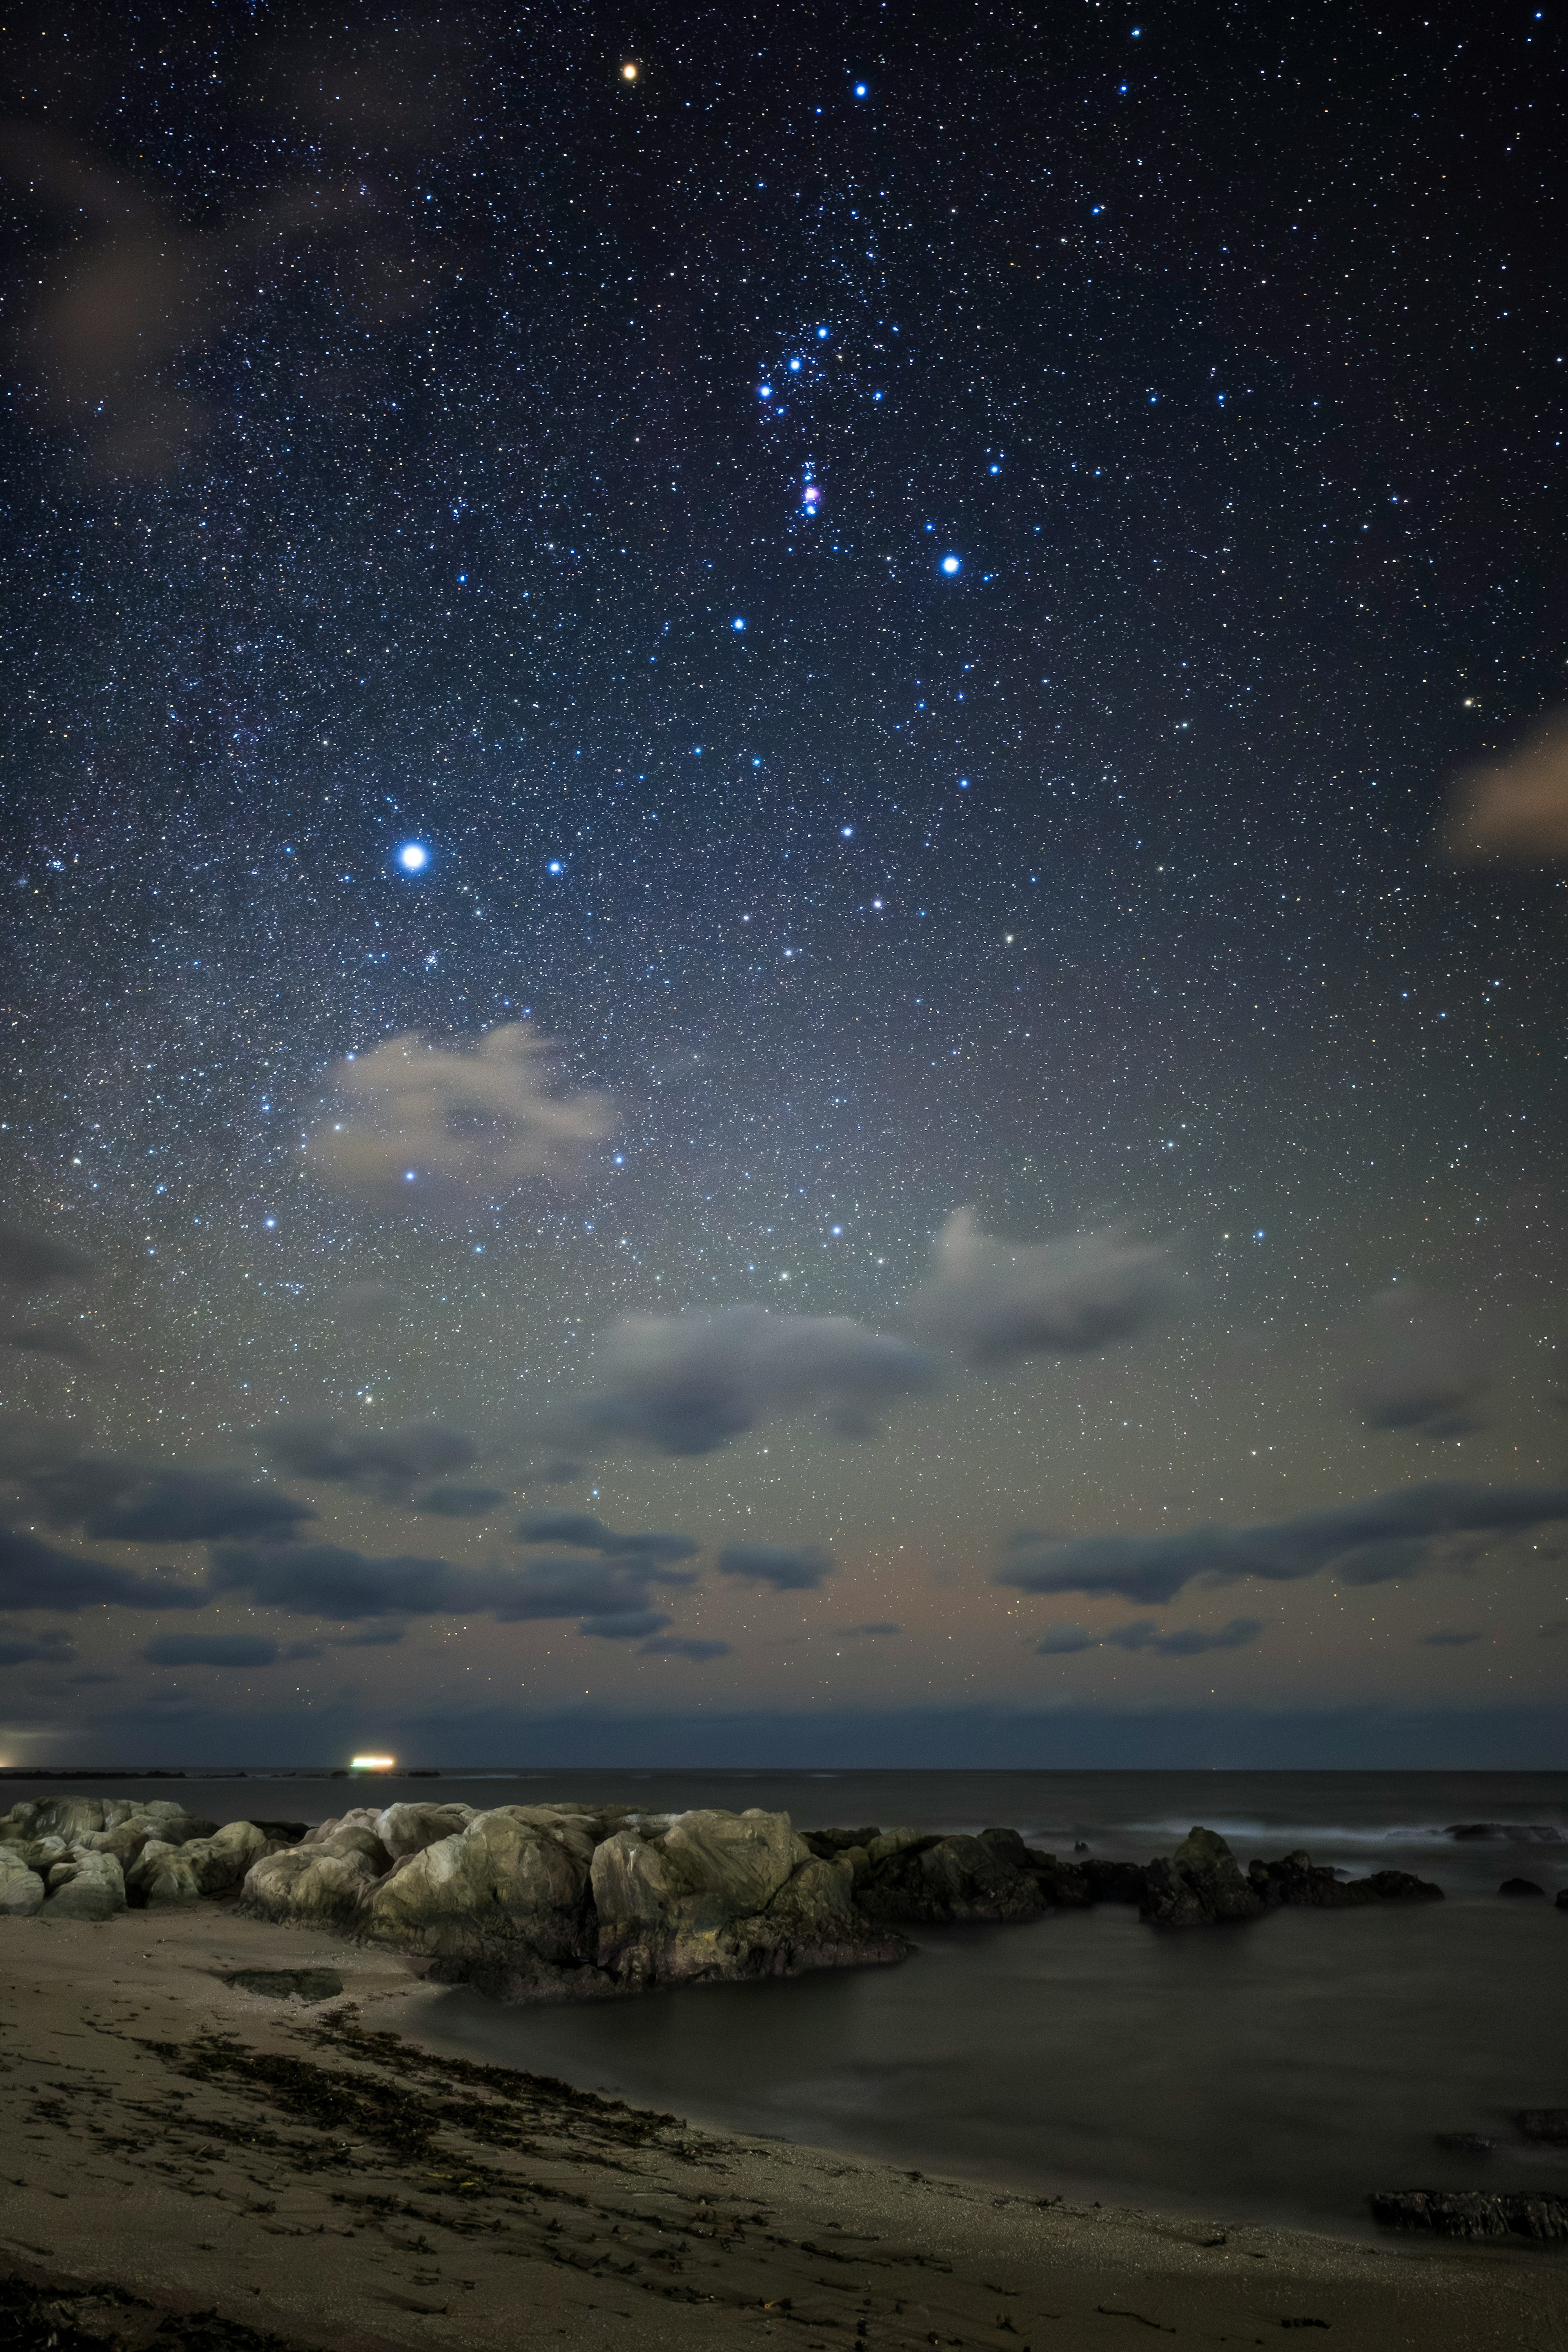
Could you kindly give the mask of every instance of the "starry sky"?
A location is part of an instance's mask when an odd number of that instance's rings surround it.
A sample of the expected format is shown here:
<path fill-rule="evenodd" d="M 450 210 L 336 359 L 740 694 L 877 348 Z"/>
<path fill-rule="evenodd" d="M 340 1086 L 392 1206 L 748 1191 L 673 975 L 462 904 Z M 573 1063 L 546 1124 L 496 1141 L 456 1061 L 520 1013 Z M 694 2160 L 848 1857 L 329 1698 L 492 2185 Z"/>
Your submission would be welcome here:
<path fill-rule="evenodd" d="M 4 1097 L 0 1137 L 0 1762 L 328 1762 L 367 1741 L 437 1763 L 573 1753 L 769 1761 L 1561 1761 L 1568 1614 L 1563 1166 L 1568 798 L 1563 668 L 1562 44 L 1550 9 L 881 5 L 416 12 L 219 1 L 147 13 L 50 5 L 15 18 L 5 108 Z"/>

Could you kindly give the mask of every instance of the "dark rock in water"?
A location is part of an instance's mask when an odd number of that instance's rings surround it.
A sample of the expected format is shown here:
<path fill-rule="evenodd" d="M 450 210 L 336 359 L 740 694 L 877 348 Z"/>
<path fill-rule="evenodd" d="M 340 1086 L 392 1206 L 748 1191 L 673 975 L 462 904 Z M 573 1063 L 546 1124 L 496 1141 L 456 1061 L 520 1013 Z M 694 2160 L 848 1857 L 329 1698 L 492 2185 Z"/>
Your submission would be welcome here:
<path fill-rule="evenodd" d="M 1499 1895 L 1513 1898 L 1544 1898 L 1544 1890 L 1538 1883 L 1517 1876 L 1503 1880 L 1499 1888 Z"/>
<path fill-rule="evenodd" d="M 1076 1841 L 1073 1847 L 1073 1851 L 1075 1854 L 1089 1853 L 1089 1844 L 1083 1841 Z"/>
<path fill-rule="evenodd" d="M 1092 1857 L 1087 1861 L 1070 1866 L 1075 1875 L 1081 1877 L 1086 1889 L 1086 1899 L 1092 1902 L 1116 1902 L 1142 1906 L 1146 1884 L 1146 1867 L 1136 1864 Z"/>
<path fill-rule="evenodd" d="M 1145 1872 L 1142 1914 L 1155 1925 L 1178 1927 L 1247 1919 L 1260 1916 L 1267 1906 L 1265 1897 L 1242 1872 L 1226 1841 L 1216 1833 L 1196 1826 L 1169 1858 L 1151 1862 Z"/>
<path fill-rule="evenodd" d="M 1363 1879 L 1341 1880 L 1331 1869 L 1312 1864 L 1309 1855 L 1300 1849 L 1275 1862 L 1253 1862 L 1248 1867 L 1248 1879 L 1268 1904 L 1342 1909 L 1382 1902 L 1426 1902 L 1443 1899 L 1442 1889 L 1408 1873 L 1389 1870 L 1374 1873 Z"/>
<path fill-rule="evenodd" d="M 1488 2155 L 1495 2149 L 1496 2142 L 1491 2138 L 1478 2133 L 1462 2131 L 1434 2135 L 1434 2146 L 1449 2152 L 1475 2155 Z"/>
<path fill-rule="evenodd" d="M 1563 1831 L 1554 1824 L 1526 1823 L 1476 1822 L 1448 1825 L 1444 1833 L 1458 1841 L 1502 1841 L 1555 1844 L 1563 1843 Z"/>
<path fill-rule="evenodd" d="M 1555 1907 L 1568 1912 L 1568 1885 L 1558 1891 L 1555 1900 Z"/>
<path fill-rule="evenodd" d="M 1504 1824 L 1490 1822 L 1475 1822 L 1448 1825 L 1443 1833 L 1458 1842 L 1500 1839 L 1508 1834 Z"/>
<path fill-rule="evenodd" d="M 1429 1902 L 1444 1900 L 1443 1889 L 1434 1883 L 1423 1880 L 1410 1873 L 1394 1870 L 1386 1870 L 1371 1874 L 1365 1880 L 1348 1882 L 1351 1889 L 1363 1888 L 1369 1891 L 1363 1900 L 1410 1902 Z"/>
<path fill-rule="evenodd" d="M 310 2006 L 342 1995 L 344 1983 L 339 1975 L 326 1968 L 310 1967 L 294 1970 L 242 1969 L 226 1974 L 222 1980 L 229 1985 L 258 1996 L 279 2000 L 297 1999 Z"/>
<path fill-rule="evenodd" d="M 1016 1831 L 991 1829 L 977 1838 L 965 1835 L 931 1836 L 906 1831 L 887 1832 L 865 1849 L 865 1864 L 854 1869 L 854 1898 L 858 1908 L 869 1918 L 898 1924 L 931 1924 L 964 1920 L 1020 1920 L 1040 1916 L 1047 1900 L 1030 1862 L 1031 1852 Z"/>
<path fill-rule="evenodd" d="M 1374 2218 L 1387 2225 L 1462 2239 L 1493 2239 L 1513 2234 L 1539 2241 L 1568 2240 L 1568 2197 L 1539 2192 L 1492 2193 L 1475 2191 L 1374 2192 L 1368 2200 Z"/>
<path fill-rule="evenodd" d="M 1568 2143 L 1568 2108 L 1551 2107 L 1516 2111 L 1509 2119 L 1524 2137 L 1534 2140 L 1560 2144 Z"/>

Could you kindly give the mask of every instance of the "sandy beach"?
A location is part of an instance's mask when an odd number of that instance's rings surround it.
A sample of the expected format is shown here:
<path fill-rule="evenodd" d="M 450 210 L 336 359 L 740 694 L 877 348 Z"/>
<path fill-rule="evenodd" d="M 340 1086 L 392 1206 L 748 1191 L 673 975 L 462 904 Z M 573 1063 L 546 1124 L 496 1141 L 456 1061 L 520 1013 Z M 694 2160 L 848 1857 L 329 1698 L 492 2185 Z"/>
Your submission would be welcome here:
<path fill-rule="evenodd" d="M 1325 2330 L 1342 2347 L 1555 2347 L 1568 2336 L 1568 2267 L 1546 2251 L 1456 2248 L 1400 2239 L 1377 2247 L 1305 2233 L 1047 2200 L 700 2126 L 510 2070 L 470 2064 L 421 2047 L 421 2017 L 439 1996 L 384 1955 L 207 1905 L 183 1915 L 129 1914 L 102 1924 L 8 1921 L 0 1938 L 0 2246 L 16 2341 L 374 2347 L 818 2346 L 1112 2347 L 1165 2332 L 1206 2344 L 1268 2344 L 1282 2332 Z M 225 1982 L 236 1971 L 314 1969 L 340 1977 L 342 1994 L 306 2005 Z"/>

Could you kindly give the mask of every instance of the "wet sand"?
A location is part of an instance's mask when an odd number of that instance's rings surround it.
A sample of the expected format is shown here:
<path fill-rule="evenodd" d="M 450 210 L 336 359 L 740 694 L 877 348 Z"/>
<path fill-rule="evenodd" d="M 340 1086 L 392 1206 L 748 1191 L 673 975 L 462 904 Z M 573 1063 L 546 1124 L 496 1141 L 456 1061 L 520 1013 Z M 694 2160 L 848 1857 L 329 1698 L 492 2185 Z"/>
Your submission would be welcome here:
<path fill-rule="evenodd" d="M 1343 2352 L 1559 2345 L 1568 2338 L 1568 2263 L 1549 2250 L 1453 2248 L 1405 2239 L 1376 2247 L 1311 2234 L 1032 2198 L 778 2142 L 713 2132 L 542 2078 L 449 2058 L 420 2046 L 421 2018 L 438 1997 L 387 1957 L 206 1905 L 168 1916 L 134 1912 L 105 1924 L 0 1922 L 0 2265 L 10 2298 L 55 2297 L 57 2340 L 243 2347 L 267 2342 L 358 2352 L 409 2344 L 482 2347 L 1107 2347 L 1172 2333 L 1194 2343 L 1247 2346 L 1326 2332 Z M 311 1968 L 335 1970 L 343 1994 L 306 2008 L 225 1984 L 227 1972 Z"/>

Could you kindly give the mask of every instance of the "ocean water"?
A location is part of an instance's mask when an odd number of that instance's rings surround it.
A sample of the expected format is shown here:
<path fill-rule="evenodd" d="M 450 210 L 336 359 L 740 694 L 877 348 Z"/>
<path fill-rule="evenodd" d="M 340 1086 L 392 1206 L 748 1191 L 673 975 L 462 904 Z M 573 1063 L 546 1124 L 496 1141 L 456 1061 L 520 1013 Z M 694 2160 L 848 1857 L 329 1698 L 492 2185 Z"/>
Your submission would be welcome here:
<path fill-rule="evenodd" d="M 1147 1860 L 1200 1822 L 1227 1836 L 1240 1861 L 1306 1846 L 1315 1861 L 1352 1871 L 1409 1868 L 1444 1886 L 1444 1904 L 1342 1914 L 1285 1911 L 1241 1927 L 1162 1935 L 1117 1905 L 1016 1927 L 920 1930 L 906 1965 L 758 1984 L 688 1988 L 618 2003 L 504 2009 L 462 1988 L 442 1994 L 424 2031 L 448 2052 L 551 2074 L 720 2126 L 838 2147 L 921 2170 L 986 2179 L 1035 2192 L 1373 2234 L 1364 2200 L 1373 2188 L 1568 2187 L 1568 2151 L 1522 2141 L 1507 2122 L 1513 2108 L 1568 2104 L 1568 1916 L 1549 1900 L 1568 1880 L 1568 1774 L 1159 1773 L 588 1773 L 452 1775 L 389 1786 L 385 1793 L 499 1804 L 567 1796 L 674 1811 L 697 1804 L 786 1809 L 798 1825 L 1011 1826 L 1054 1849 Z M 301 1778 L 209 1781 L 193 1777 L 163 1790 L 222 1820 L 250 1811 L 314 1820 L 367 1798 L 361 1786 Z M 1497 2137 L 1489 2157 L 1438 2149 L 1435 2136 L 1461 2130 Z M 1500 1881 L 1520 1874 L 1543 1885 L 1548 1901 L 1500 1899 Z M 1506 1822 L 1515 1835 L 1456 1843 L 1450 1825 Z M 148 1783 L 103 1783 L 106 1793 L 153 1793 Z"/>

